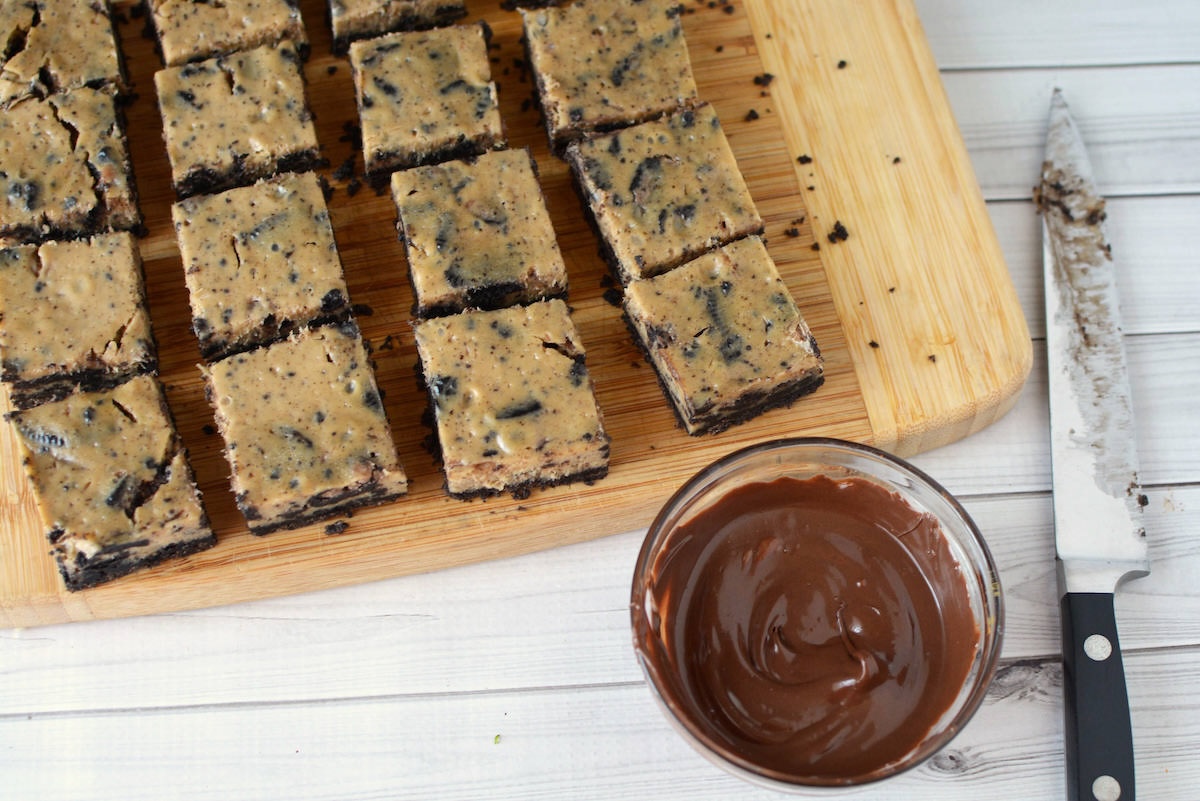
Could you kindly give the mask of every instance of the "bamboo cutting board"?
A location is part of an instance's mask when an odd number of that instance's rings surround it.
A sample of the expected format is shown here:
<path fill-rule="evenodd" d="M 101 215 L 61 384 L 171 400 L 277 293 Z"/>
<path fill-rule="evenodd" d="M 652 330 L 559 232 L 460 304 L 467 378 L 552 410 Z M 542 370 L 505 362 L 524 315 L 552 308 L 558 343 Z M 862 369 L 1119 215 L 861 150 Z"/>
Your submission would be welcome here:
<path fill-rule="evenodd" d="M 118 27 L 136 97 L 128 110 L 130 143 L 148 234 L 141 240 L 151 312 L 160 347 L 161 374 L 220 542 L 214 549 L 78 594 L 62 590 L 8 425 L 0 430 L 0 626 L 22 626 L 180 610 L 350 584 L 536 550 L 646 526 L 669 494 L 703 465 L 742 446 L 781 436 L 842 436 L 907 455 L 953 441 L 993 422 L 1012 405 L 1031 367 L 1031 340 L 970 164 L 910 0 L 843 3 L 832 0 L 688 0 L 683 20 L 701 96 L 716 107 L 764 220 L 770 250 L 817 337 L 826 360 L 826 384 L 812 396 L 718 435 L 693 439 L 683 432 L 605 292 L 610 285 L 564 165 L 548 154 L 524 66 L 518 14 L 501 10 L 498 0 L 472 1 L 470 19 L 486 18 L 494 32 L 492 65 L 511 146 L 532 147 L 571 280 L 570 297 L 613 445 L 611 473 L 602 482 L 542 490 L 523 500 L 456 501 L 444 496 L 439 468 L 425 448 L 424 397 L 414 380 L 415 349 L 408 320 L 412 301 L 390 199 L 336 169 L 349 160 L 359 175 L 363 164 L 349 131 L 357 121 L 348 61 L 331 55 L 323 0 L 303 0 L 302 7 L 313 50 L 304 70 L 332 193 L 330 209 L 351 295 L 370 345 L 395 438 L 411 482 L 408 498 L 353 514 L 344 533 L 328 536 L 322 524 L 260 538 L 248 534 L 228 488 L 226 467 L 203 393 L 181 266 L 170 221 L 171 190 L 151 77 L 161 62 L 128 6 Z"/>

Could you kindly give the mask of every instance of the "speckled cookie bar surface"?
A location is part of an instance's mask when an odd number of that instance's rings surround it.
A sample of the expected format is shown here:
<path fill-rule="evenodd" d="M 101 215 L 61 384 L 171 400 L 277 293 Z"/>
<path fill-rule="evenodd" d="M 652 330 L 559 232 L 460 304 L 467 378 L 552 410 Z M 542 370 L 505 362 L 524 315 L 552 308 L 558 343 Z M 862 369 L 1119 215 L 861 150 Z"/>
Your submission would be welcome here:
<path fill-rule="evenodd" d="M 172 182 L 178 198 L 246 185 L 279 172 L 309 170 L 320 162 L 319 149 L 296 46 L 287 41 L 158 71 L 155 82 Z"/>
<path fill-rule="evenodd" d="M 141 262 L 134 238 L 123 232 L 98 236 L 89 240 L 55 241 L 0 250 L 0 378 L 9 385 L 13 405 L 22 409 L 64 396 L 80 387 L 91 390 L 113 386 L 136 374 L 154 371 L 157 364 L 155 345 L 144 296 Z"/>
<path fill-rule="evenodd" d="M 453 161 L 393 173 L 391 186 L 398 217 L 398 228 L 406 249 L 410 279 L 416 295 L 416 314 L 423 317 L 456 312 L 469 308 L 495 308 L 552 297 L 567 295 L 566 269 L 538 181 L 535 163 L 526 149 L 489 152 L 470 162 Z"/>
<path fill-rule="evenodd" d="M 416 323 L 415 332 L 422 373 L 431 399 L 448 494 L 462 499 L 508 492 L 520 498 L 536 488 L 577 481 L 597 480 L 608 473 L 609 443 L 586 364 L 586 353 L 565 302 L 556 299 L 494 311 L 471 311 Z"/>
<path fill-rule="evenodd" d="M 31 242 L 49 238 L 76 237 L 108 230 L 132 230 L 140 227 L 141 219 L 126 140 L 116 100 L 110 89 L 83 88 L 41 99 L 32 96 L 16 101 L 0 113 L 0 244 Z"/>
<path fill-rule="evenodd" d="M 68 590 L 86 589 L 162 562 L 212 547 L 217 544 L 159 383 L 153 376 L 139 376 L 108 391 L 78 393 L 10 416 L 59 571 Z"/>
<path fill-rule="evenodd" d="M 108 2 L 102 0 L 5 0 L 0 5 L 0 80 L 0 108 L 18 98 L 31 95 L 44 96 L 85 86 L 93 88 L 108 86 L 124 92 L 125 81 Z"/>
<path fill-rule="evenodd" d="M 172 212 L 192 313 L 192 324 L 204 358 L 214 359 L 287 336 L 295 329 L 313 324 L 345 320 L 350 312 L 348 293 L 323 191 L 315 173 L 286 174 L 213 195 L 196 196 L 174 204 Z"/>
<path fill-rule="evenodd" d="M 333 52 L 340 54 L 345 53 L 351 42 L 359 39 L 370 38 L 397 31 L 420 30 L 449 25 L 467 15 L 466 3 L 461 0 L 329 0 L 330 19 L 333 36 Z"/>
<path fill-rule="evenodd" d="M 398 33 L 355 43 L 349 48 L 362 135 L 366 172 L 378 173 L 475 155 L 504 148 L 506 143 L 499 111 L 496 86 L 491 80 L 488 50 L 489 29 L 482 23 L 423 31 Z"/>
<path fill-rule="evenodd" d="M 763 230 L 763 223 L 713 107 L 704 105 L 663 118 L 587 139 L 568 147 L 567 158 L 600 237 L 604 252 L 622 282 L 653 276 L 725 243 Z"/>
<path fill-rule="evenodd" d="M 302 55 L 308 51 L 308 39 L 297 0 L 221 0 L 217 2 L 198 2 L 194 0 L 147 0 L 164 63 L 173 66 L 286 40 L 291 41 Z"/>
<path fill-rule="evenodd" d="M 655 278 L 634 282 L 625 289 L 624 310 L 629 324 L 656 371 L 686 430 L 691 434 L 715 433 L 814 391 L 823 382 L 823 367 L 818 346 L 760 237 L 750 237 L 724 247 Z"/>
<path fill-rule="evenodd" d="M 235 498 L 252 534 L 265 534 L 281 528 L 293 528 L 362 507 L 392 500 L 407 492 L 407 478 L 399 460 L 369 358 L 356 325 L 346 324 L 299 330 L 286 340 L 227 358 L 201 368 L 230 467 Z"/>
<path fill-rule="evenodd" d="M 656 117 L 696 103 L 697 90 L 681 23 L 679 3 L 660 0 L 583 0 L 563 6 L 521 10 L 525 43 L 551 147 L 556 150 L 591 131 L 611 129 Z"/>

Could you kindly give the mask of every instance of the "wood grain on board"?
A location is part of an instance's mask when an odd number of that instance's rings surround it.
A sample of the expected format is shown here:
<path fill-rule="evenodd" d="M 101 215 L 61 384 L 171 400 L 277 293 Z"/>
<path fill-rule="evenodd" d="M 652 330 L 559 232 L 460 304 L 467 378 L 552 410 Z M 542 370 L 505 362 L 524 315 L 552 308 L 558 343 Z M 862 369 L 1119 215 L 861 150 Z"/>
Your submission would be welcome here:
<path fill-rule="evenodd" d="M 605 291 L 611 285 L 564 165 L 548 153 L 524 65 L 518 14 L 500 9 L 498 0 L 471 2 L 469 19 L 486 19 L 493 29 L 493 67 L 510 146 L 532 148 L 570 278 L 570 300 L 613 444 L 611 473 L 598 483 L 541 490 L 526 498 L 463 502 L 445 496 L 438 466 L 425 447 L 424 398 L 413 375 L 416 356 L 409 321 L 412 301 L 391 200 L 338 168 L 349 162 L 360 177 L 363 163 L 352 130 L 357 121 L 348 61 L 331 55 L 324 7 L 320 0 L 303 0 L 302 9 L 313 47 L 305 71 L 332 194 L 328 202 L 351 296 L 370 344 L 397 446 L 411 480 L 408 498 L 354 513 L 344 534 L 326 535 L 323 523 L 260 538 L 249 534 L 228 488 L 228 471 L 204 396 L 179 255 L 170 221 L 171 191 L 152 77 L 161 64 L 141 20 L 124 5 L 118 30 L 136 97 L 127 110 L 131 151 L 148 232 L 141 244 L 164 384 L 220 542 L 212 550 L 83 592 L 67 594 L 57 576 L 10 430 L 0 430 L 0 623 L 21 626 L 196 608 L 362 582 L 520 553 L 645 527 L 671 492 L 705 464 L 740 447 L 785 435 L 846 437 L 907 455 L 959 439 L 1008 411 L 1029 372 L 1032 348 L 1021 310 L 920 25 L 908 0 L 847 4 L 818 0 L 781 4 L 763 0 L 685 4 L 684 24 L 701 97 L 715 105 L 764 220 L 770 251 L 817 337 L 826 360 L 826 384 L 813 395 L 718 435 L 696 438 L 685 435 Z"/>

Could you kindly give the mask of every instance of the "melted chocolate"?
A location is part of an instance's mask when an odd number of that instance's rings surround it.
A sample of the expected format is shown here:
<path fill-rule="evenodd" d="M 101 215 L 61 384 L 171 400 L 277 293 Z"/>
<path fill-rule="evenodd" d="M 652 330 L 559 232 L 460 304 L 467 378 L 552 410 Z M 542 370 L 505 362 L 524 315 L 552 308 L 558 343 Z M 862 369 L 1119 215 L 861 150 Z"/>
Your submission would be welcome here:
<path fill-rule="evenodd" d="M 869 780 L 915 749 L 954 701 L 975 659 L 978 628 L 963 575 L 935 519 L 913 509 L 901 497 L 867 480 L 818 477 L 803 480 L 786 478 L 739 487 L 672 533 L 652 567 L 644 597 L 651 631 L 639 634 L 648 669 L 660 676 L 663 699 L 705 739 L 762 773 L 806 784 L 844 784 Z"/>

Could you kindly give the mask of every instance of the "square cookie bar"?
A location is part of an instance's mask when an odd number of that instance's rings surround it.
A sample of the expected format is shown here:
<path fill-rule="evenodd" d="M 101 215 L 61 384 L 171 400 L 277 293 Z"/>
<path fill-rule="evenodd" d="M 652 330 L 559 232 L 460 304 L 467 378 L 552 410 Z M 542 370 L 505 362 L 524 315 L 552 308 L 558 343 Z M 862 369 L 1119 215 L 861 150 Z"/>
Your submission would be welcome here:
<path fill-rule="evenodd" d="M 0 106 L 27 95 L 45 96 L 85 86 L 94 88 L 109 85 L 124 91 L 125 81 L 107 0 L 42 0 L 24 2 L 6 0 L 0 7 L 0 41 L 5 45 L 0 51 Z"/>
<path fill-rule="evenodd" d="M 57 565 L 67 588 L 74 591 L 97 585 L 166 560 L 209 548 L 216 543 L 188 462 L 156 378 L 142 375 L 110 390 L 78 394 L 10 415 Z"/>
<path fill-rule="evenodd" d="M 461 499 L 509 492 L 520 498 L 539 487 L 604 478 L 609 468 L 609 442 L 585 363 L 585 351 L 563 300 L 555 299 L 507 309 L 465 312 L 414 324 L 421 368 L 431 401 L 448 493 Z"/>
<path fill-rule="evenodd" d="M 308 52 L 308 40 L 297 0 L 221 0 L 217 2 L 190 0 L 147 0 L 164 62 L 172 66 L 268 44 L 274 44 L 286 39 L 295 44 L 302 56 Z"/>
<path fill-rule="evenodd" d="M 350 45 L 350 56 L 362 133 L 366 172 L 375 173 L 475 155 L 505 146 L 495 84 L 491 81 L 488 51 L 489 28 L 483 23 L 424 31 L 396 33 Z"/>
<path fill-rule="evenodd" d="M 16 101 L 0 113 L 0 244 L 39 241 L 46 238 L 75 237 L 111 229 L 132 230 L 142 226 L 124 131 L 112 91 L 85 87 L 41 99 L 29 97 Z"/>
<path fill-rule="evenodd" d="M 0 379 L 9 385 L 14 407 L 26 408 L 65 396 L 77 389 L 96 390 L 113 386 L 137 374 L 155 371 L 157 362 L 155 345 L 144 297 L 141 259 L 132 234 L 122 232 L 97 236 L 89 240 L 55 241 L 0 250 Z"/>
<path fill-rule="evenodd" d="M 630 284 L 625 290 L 624 309 L 627 320 L 658 376 L 688 434 L 715 433 L 776 407 L 789 405 L 796 399 L 817 389 L 823 381 L 823 367 L 817 344 L 760 238 L 749 236 L 659 276 Z"/>
<path fill-rule="evenodd" d="M 552 297 L 561 297 L 567 294 L 567 274 L 536 174 L 536 165 L 527 149 L 490 152 L 471 162 L 453 161 L 393 173 L 391 187 L 398 218 L 398 228 L 407 253 L 410 277 L 416 297 L 415 314 L 422 317 L 452 313 L 469 308 L 492 309 Z"/>
<path fill-rule="evenodd" d="M 404 30 L 419 30 L 449 25 L 468 14 L 464 0 L 329 0 L 330 18 L 333 36 L 333 53 L 344 54 L 352 41 Z"/>
<path fill-rule="evenodd" d="M 526 49 L 551 147 L 555 152 L 590 131 L 607 130 L 650 119 L 695 103 L 698 94 L 680 21 L 681 5 L 663 0 L 584 0 L 564 6 L 521 11 Z"/>
<path fill-rule="evenodd" d="M 263 535 L 275 530 L 294 528 L 356 508 L 392 500 L 407 492 L 407 478 L 398 458 L 370 362 L 356 324 L 298 330 L 288 339 L 201 367 L 231 470 L 236 502 L 253 534 Z"/>
<path fill-rule="evenodd" d="M 347 319 L 350 313 L 348 294 L 327 207 L 317 176 L 313 173 L 286 174 L 214 195 L 196 196 L 176 203 L 171 209 L 182 258 L 192 313 L 192 325 L 205 359 L 215 359 L 290 335 L 295 328 Z"/>
<path fill-rule="evenodd" d="M 711 249 L 747 235 L 761 233 L 764 226 L 713 108 L 704 104 L 692 110 L 581 141 L 568 147 L 567 159 L 599 235 L 606 258 L 623 283 L 656 275 Z"/>
<path fill-rule="evenodd" d="M 319 146 L 306 97 L 304 80 L 295 46 L 286 41 L 186 65 L 167 68 L 154 74 L 174 190 L 179 198 L 249 184 L 280 171 L 303 171 L 319 164 Z"/>

